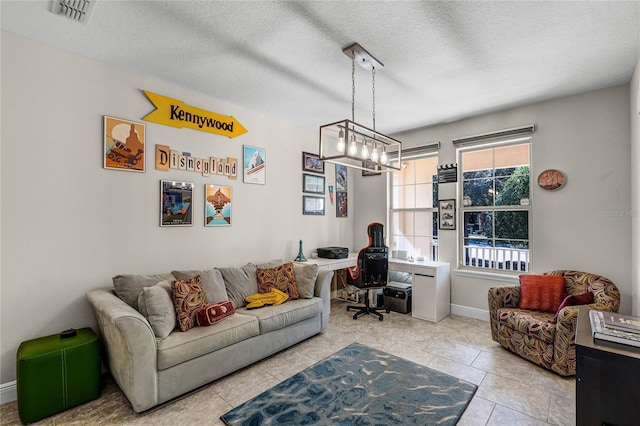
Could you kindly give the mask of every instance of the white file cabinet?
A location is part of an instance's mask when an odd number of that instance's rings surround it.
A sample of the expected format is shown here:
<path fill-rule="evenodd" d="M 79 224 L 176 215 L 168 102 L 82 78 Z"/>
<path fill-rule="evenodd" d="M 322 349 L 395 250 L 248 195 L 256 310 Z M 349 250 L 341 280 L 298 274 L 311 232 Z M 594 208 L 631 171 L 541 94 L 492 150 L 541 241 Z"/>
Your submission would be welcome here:
<path fill-rule="evenodd" d="M 418 262 L 414 262 L 398 259 L 390 259 L 389 264 L 389 270 L 394 270 L 412 273 L 412 316 L 416 318 L 422 319 L 434 322 L 438 322 L 450 314 L 450 264 L 443 262 L 436 262 L 430 261 Z"/>

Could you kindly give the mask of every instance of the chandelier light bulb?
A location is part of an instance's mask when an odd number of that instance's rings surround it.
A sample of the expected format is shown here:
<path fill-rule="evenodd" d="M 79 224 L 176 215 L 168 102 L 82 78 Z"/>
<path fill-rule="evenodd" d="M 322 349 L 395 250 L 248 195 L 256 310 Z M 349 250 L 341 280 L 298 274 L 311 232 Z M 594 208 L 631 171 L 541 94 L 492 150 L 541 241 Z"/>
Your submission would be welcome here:
<path fill-rule="evenodd" d="M 382 149 L 382 153 L 380 158 L 380 162 L 385 165 L 388 163 L 388 159 L 385 146 Z"/>
<path fill-rule="evenodd" d="M 369 156 L 369 151 L 368 146 L 366 140 L 364 140 L 361 152 L 361 156 L 363 159 L 367 159 Z"/>
<path fill-rule="evenodd" d="M 356 139 L 355 135 L 351 135 L 351 140 L 349 148 L 349 154 L 353 156 L 355 156 L 357 153 L 357 146 Z"/>
<path fill-rule="evenodd" d="M 344 154 L 345 150 L 345 139 L 344 132 L 341 128 L 339 132 L 337 147 L 337 151 L 341 154 Z"/>
<path fill-rule="evenodd" d="M 378 150 L 377 146 L 374 145 L 371 155 L 371 160 L 375 162 L 378 162 L 379 159 Z"/>

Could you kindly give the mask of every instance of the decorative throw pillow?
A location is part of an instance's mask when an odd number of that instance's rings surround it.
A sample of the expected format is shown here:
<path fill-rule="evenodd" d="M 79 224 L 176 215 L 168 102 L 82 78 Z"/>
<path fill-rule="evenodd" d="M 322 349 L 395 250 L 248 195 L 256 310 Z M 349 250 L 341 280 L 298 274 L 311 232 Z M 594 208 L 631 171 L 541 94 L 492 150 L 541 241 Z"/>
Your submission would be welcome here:
<path fill-rule="evenodd" d="M 208 304 L 206 295 L 200 281 L 200 276 L 196 276 L 186 280 L 176 280 L 172 282 L 172 298 L 176 312 L 178 325 L 181 331 L 187 331 L 195 326 L 197 313 L 202 307 Z"/>
<path fill-rule="evenodd" d="M 570 295 L 566 297 L 561 303 L 557 310 L 553 320 L 551 321 L 556 324 L 559 313 L 564 307 L 568 306 L 572 306 L 588 304 L 593 303 L 594 299 L 594 294 L 591 292 L 586 292 L 588 293 L 577 295 Z"/>
<path fill-rule="evenodd" d="M 519 309 L 535 310 L 555 313 L 563 300 L 565 296 L 565 282 L 564 277 L 552 275 L 522 275 L 519 277 L 520 283 L 520 294 Z"/>
<path fill-rule="evenodd" d="M 197 275 L 200 275 L 203 288 L 207 296 L 209 303 L 213 304 L 224 301 L 229 300 L 225 286 L 224 279 L 219 269 L 210 269 L 203 271 L 194 270 L 180 271 L 172 271 L 172 274 L 179 280 L 192 278 Z"/>
<path fill-rule="evenodd" d="M 160 281 L 166 280 L 170 282 L 176 278 L 170 273 L 165 274 L 145 275 L 118 275 L 112 278 L 113 285 L 117 296 L 135 309 L 139 310 L 138 302 L 137 302 L 143 287 L 152 286 L 156 285 Z"/>
<path fill-rule="evenodd" d="M 273 287 L 285 293 L 292 299 L 299 299 L 299 293 L 297 288 L 295 275 L 292 262 L 289 262 L 274 268 L 257 269 L 257 278 L 259 289 L 259 293 L 269 293 Z"/>
<path fill-rule="evenodd" d="M 176 327 L 176 314 L 171 295 L 171 284 L 166 280 L 160 282 L 154 286 L 148 286 L 144 288 L 138 299 L 138 303 L 141 314 L 147 318 L 157 338 L 162 339 L 166 338 Z"/>
<path fill-rule="evenodd" d="M 296 285 L 300 298 L 304 298 L 308 299 L 313 297 L 314 295 L 316 281 L 319 271 L 318 265 L 314 264 L 302 265 L 295 263 L 293 266 L 295 277 Z"/>
<path fill-rule="evenodd" d="M 258 265 L 248 263 L 241 267 L 234 267 L 216 268 L 221 272 L 225 285 L 229 300 L 233 303 L 235 308 L 237 309 L 246 305 L 245 297 L 258 292 L 258 286 L 256 272 L 258 267 L 265 268 L 274 267 L 283 263 L 281 260 L 274 260 Z"/>
<path fill-rule="evenodd" d="M 208 304 L 201 308 L 197 313 L 197 326 L 209 326 L 235 313 L 235 309 L 231 301 L 225 301 L 214 304 Z"/>

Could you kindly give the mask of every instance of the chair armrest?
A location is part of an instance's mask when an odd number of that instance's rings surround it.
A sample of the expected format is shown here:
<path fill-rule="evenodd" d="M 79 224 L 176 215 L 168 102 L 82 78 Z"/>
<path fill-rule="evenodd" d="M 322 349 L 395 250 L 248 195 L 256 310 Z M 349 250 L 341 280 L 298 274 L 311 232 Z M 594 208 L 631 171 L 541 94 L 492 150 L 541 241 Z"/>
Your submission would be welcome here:
<path fill-rule="evenodd" d="M 331 288 L 331 284 L 334 272 L 329 270 L 319 270 L 314 291 L 314 296 L 322 298 L 322 324 L 321 331 L 324 331 L 328 326 L 330 308 Z"/>
<path fill-rule="evenodd" d="M 114 378 L 129 400 L 136 412 L 141 412 L 157 404 L 157 347 L 155 335 L 147 320 L 138 312 L 115 295 L 112 288 L 104 288 L 90 291 L 86 293 L 86 298 L 92 306 L 95 313 L 100 334 L 107 353 L 107 364 Z"/>

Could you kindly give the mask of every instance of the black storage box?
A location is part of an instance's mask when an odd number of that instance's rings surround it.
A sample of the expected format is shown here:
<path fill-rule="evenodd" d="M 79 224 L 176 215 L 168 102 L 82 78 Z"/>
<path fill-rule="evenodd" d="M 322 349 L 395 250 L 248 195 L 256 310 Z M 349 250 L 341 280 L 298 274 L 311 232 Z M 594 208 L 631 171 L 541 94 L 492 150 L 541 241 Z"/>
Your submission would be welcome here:
<path fill-rule="evenodd" d="M 325 247 L 317 249 L 318 257 L 322 258 L 335 259 L 347 258 L 349 253 L 348 248 L 331 246 L 332 247 Z"/>
<path fill-rule="evenodd" d="M 408 283 L 389 282 L 383 291 L 384 297 L 384 307 L 389 310 L 392 311 L 405 314 L 411 312 L 412 296 L 412 284 Z"/>

